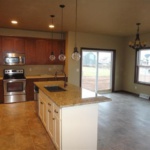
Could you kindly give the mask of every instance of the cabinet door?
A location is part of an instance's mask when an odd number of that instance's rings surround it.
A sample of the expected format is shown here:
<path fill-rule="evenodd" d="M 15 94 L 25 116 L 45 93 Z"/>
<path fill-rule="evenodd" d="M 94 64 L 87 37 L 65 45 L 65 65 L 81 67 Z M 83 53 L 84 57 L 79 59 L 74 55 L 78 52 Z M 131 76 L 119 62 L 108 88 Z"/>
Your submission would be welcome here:
<path fill-rule="evenodd" d="M 60 115 L 60 111 L 59 106 L 58 108 L 55 104 L 54 106 L 54 142 L 57 149 L 59 149 L 60 145 L 60 118 L 59 120 Z"/>
<path fill-rule="evenodd" d="M 36 64 L 46 64 L 47 60 L 48 56 L 49 57 L 46 52 L 47 52 L 48 45 L 48 41 L 46 40 L 41 39 L 37 39 L 36 42 Z"/>
<path fill-rule="evenodd" d="M 48 113 L 47 120 L 48 118 L 47 125 L 47 129 L 50 136 L 53 141 L 54 131 L 54 123 L 53 118 L 54 120 L 53 115 L 53 113 L 51 109 L 48 108 L 47 113 Z"/>
<path fill-rule="evenodd" d="M 0 80 L 0 103 L 3 103 L 4 101 L 4 97 L 3 84 L 3 80 Z"/>
<path fill-rule="evenodd" d="M 28 65 L 34 65 L 36 61 L 36 54 L 35 56 L 36 52 L 36 40 L 33 38 L 29 38 L 25 39 L 25 49 L 26 63 Z"/>
<path fill-rule="evenodd" d="M 65 53 L 65 44 L 64 40 L 55 40 L 54 39 L 53 44 L 54 53 L 56 57 L 55 63 L 58 64 L 64 64 L 65 61 L 60 61 L 58 58 L 59 54 L 60 55 L 62 49 L 63 53 Z"/>
<path fill-rule="evenodd" d="M 39 95 L 39 116 L 42 121 L 43 119 L 43 111 L 44 113 L 43 109 L 44 109 L 43 105 L 43 101 L 41 97 Z"/>
<path fill-rule="evenodd" d="M 47 114 L 46 107 L 46 103 L 40 96 L 39 98 L 39 115 L 41 119 L 41 121 L 42 121 L 44 126 L 46 127 L 47 123 Z"/>
<path fill-rule="evenodd" d="M 26 82 L 26 99 L 27 101 L 34 100 L 34 82 L 37 80 L 31 79 L 27 79 Z"/>
<path fill-rule="evenodd" d="M 14 52 L 17 53 L 24 53 L 25 51 L 25 47 L 24 38 L 13 38 L 14 42 Z"/>
<path fill-rule="evenodd" d="M 2 65 L 3 61 L 2 48 L 2 39 L 0 35 L 0 65 Z"/>
<path fill-rule="evenodd" d="M 11 52 L 20 53 L 24 53 L 24 38 L 9 37 L 2 37 L 2 47 L 3 53 Z"/>
<path fill-rule="evenodd" d="M 14 42 L 12 38 L 10 37 L 2 37 L 2 49 L 3 53 L 12 52 L 14 52 Z"/>

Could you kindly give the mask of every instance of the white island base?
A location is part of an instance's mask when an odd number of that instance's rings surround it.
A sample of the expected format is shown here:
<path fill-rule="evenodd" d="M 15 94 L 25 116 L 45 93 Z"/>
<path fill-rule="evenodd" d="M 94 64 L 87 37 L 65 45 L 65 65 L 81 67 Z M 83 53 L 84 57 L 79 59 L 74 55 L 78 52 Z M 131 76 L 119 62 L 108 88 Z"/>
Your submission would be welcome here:
<path fill-rule="evenodd" d="M 97 140 L 98 134 L 98 103 L 94 104 L 80 105 L 77 106 L 69 107 L 62 108 L 61 117 L 62 118 L 61 123 L 61 144 L 60 149 L 63 150 L 97 150 L 97 144 L 98 138 Z"/>
<path fill-rule="evenodd" d="M 45 89 L 45 85 L 51 86 L 53 85 L 57 85 L 63 88 L 63 82 L 58 81 L 53 82 L 49 81 L 51 82 L 35 82 L 36 86 L 40 87 L 39 88 L 39 100 L 38 98 L 39 109 L 38 113 L 41 120 L 57 149 L 58 150 L 97 150 L 98 136 L 98 108 L 100 102 L 104 102 L 111 101 L 110 99 L 102 96 L 98 96 L 85 98 L 82 97 L 82 89 L 73 85 L 69 84 L 68 85 L 65 92 L 50 92 Z"/>

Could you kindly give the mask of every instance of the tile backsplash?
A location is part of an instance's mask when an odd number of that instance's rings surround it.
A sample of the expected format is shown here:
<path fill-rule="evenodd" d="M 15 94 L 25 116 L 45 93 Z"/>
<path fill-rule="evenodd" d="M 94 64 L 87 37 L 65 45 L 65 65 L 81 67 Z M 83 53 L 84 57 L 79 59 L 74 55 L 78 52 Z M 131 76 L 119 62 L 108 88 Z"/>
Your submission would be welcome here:
<path fill-rule="evenodd" d="M 3 76 L 3 70 L 6 69 L 24 69 L 26 77 L 28 75 L 45 75 L 43 74 L 48 75 L 54 75 L 56 71 L 60 71 L 63 70 L 64 66 L 62 65 L 26 65 L 22 66 L 1 66 L 0 69 L 0 76 Z"/>

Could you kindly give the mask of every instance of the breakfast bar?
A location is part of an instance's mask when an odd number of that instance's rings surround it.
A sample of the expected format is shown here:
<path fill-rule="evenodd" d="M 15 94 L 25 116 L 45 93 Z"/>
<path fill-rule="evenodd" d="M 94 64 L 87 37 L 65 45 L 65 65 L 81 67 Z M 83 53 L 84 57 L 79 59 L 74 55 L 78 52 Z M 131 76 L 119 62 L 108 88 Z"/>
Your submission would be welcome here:
<path fill-rule="evenodd" d="M 38 109 L 38 114 L 42 122 L 50 136 L 57 149 L 58 150 L 97 150 L 98 132 L 97 134 L 98 128 L 98 107 L 99 103 L 111 101 L 111 99 L 105 97 L 86 90 L 71 84 L 69 84 L 64 88 L 64 81 L 50 81 L 46 82 L 33 82 L 39 88 Z"/>

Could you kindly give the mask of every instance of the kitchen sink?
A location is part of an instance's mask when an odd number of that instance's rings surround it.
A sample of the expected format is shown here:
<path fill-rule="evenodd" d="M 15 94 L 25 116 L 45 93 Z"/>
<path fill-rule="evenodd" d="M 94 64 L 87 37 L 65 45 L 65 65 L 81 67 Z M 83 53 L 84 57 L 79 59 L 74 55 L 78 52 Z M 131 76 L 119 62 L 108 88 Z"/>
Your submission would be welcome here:
<path fill-rule="evenodd" d="M 45 86 L 44 88 L 51 92 L 57 92 L 66 91 L 66 89 L 61 88 L 63 87 L 57 86 Z"/>

